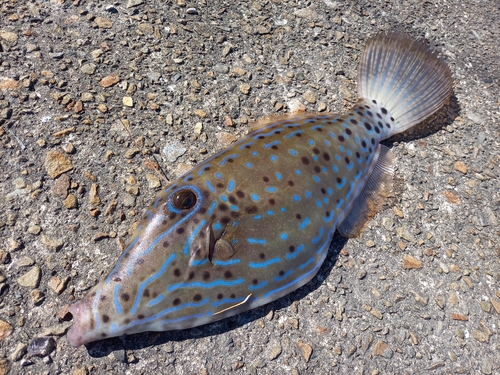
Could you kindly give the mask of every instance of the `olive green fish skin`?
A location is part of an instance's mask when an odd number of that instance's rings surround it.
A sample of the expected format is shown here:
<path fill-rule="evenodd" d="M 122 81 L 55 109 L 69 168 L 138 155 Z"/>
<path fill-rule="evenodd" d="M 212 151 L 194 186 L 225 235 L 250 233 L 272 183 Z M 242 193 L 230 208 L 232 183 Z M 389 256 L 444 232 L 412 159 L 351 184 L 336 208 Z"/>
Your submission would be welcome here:
<path fill-rule="evenodd" d="M 70 308 L 76 322 L 67 334 L 73 347 L 104 338 L 147 331 L 163 331 L 193 327 L 222 319 L 278 299 L 305 284 L 316 274 L 325 258 L 335 229 L 346 235 L 358 224 L 364 202 L 370 202 L 370 191 L 376 191 L 385 172 L 391 168 L 380 141 L 414 125 L 437 110 L 451 93 L 452 82 L 448 67 L 430 53 L 425 45 L 403 34 L 391 33 L 370 39 L 361 58 L 358 79 L 358 103 L 345 115 L 301 114 L 269 124 L 251 133 L 228 149 L 201 163 L 161 192 L 146 212 L 131 241 L 107 277 Z"/>

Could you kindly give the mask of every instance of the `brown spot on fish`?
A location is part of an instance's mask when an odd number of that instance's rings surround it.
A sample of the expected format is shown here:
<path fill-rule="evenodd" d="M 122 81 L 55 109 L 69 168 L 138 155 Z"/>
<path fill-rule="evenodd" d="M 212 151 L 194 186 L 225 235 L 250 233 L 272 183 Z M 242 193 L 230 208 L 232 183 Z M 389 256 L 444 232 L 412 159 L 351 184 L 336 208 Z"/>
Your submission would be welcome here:
<path fill-rule="evenodd" d="M 328 211 L 325 212 L 325 217 L 329 218 L 330 216 L 330 212 Z"/>
<path fill-rule="evenodd" d="M 181 272 L 179 268 L 176 268 L 174 271 L 174 275 L 177 277 L 179 277 L 181 274 Z"/>
<path fill-rule="evenodd" d="M 174 298 L 173 305 L 175 306 L 179 305 L 181 302 L 182 301 L 178 298 L 176 298 L 175 300 Z"/>
<path fill-rule="evenodd" d="M 226 211 L 230 208 L 224 203 L 220 203 L 222 204 L 219 204 L 218 209 L 221 211 Z"/>
<path fill-rule="evenodd" d="M 235 204 L 236 204 L 237 201 L 235 197 L 231 195 L 228 199 L 230 203 Z"/>
<path fill-rule="evenodd" d="M 368 123 L 367 124 L 365 121 L 364 126 L 369 132 L 372 128 L 372 126 Z"/>
<path fill-rule="evenodd" d="M 350 163 L 350 159 L 347 157 L 345 157 L 345 161 L 347 165 L 348 164 Z"/>
<path fill-rule="evenodd" d="M 341 135 L 340 134 L 337 138 L 340 142 L 344 142 L 345 138 Z"/>
<path fill-rule="evenodd" d="M 343 180 L 339 177 L 336 178 L 337 183 L 341 183 L 342 181 Z"/>
<path fill-rule="evenodd" d="M 104 323 L 108 323 L 110 319 L 110 317 L 108 315 L 104 314 L 102 316 L 102 320 Z"/>
<path fill-rule="evenodd" d="M 308 158 L 304 156 L 304 157 L 301 158 L 301 160 L 304 165 L 308 165 L 310 162 Z"/>
<path fill-rule="evenodd" d="M 215 185 L 219 188 L 224 188 L 225 185 L 222 183 L 220 182 Z"/>
<path fill-rule="evenodd" d="M 193 279 L 195 275 L 194 271 L 191 271 L 189 274 L 188 279 L 191 280 Z"/>
<path fill-rule="evenodd" d="M 106 338 L 107 336 L 107 334 L 103 332 L 101 333 L 101 337 Z"/>
<path fill-rule="evenodd" d="M 277 145 L 273 145 L 270 147 L 274 150 L 277 150 L 278 148 L 278 146 Z"/>
<path fill-rule="evenodd" d="M 168 218 L 172 220 L 176 218 L 177 214 L 173 212 L 171 212 L 168 217 Z"/>
<path fill-rule="evenodd" d="M 210 278 L 210 273 L 208 271 L 204 271 L 202 278 L 203 276 L 203 280 L 209 280 Z"/>
<path fill-rule="evenodd" d="M 376 104 L 377 104 L 376 100 L 372 100 L 373 103 Z"/>
<path fill-rule="evenodd" d="M 231 158 L 230 158 L 226 161 L 229 163 L 233 163 L 235 161 Z"/>
<path fill-rule="evenodd" d="M 194 295 L 193 300 L 196 301 L 200 301 L 202 298 L 203 297 L 199 294 L 195 294 L 197 295 Z"/>
<path fill-rule="evenodd" d="M 231 294 L 230 297 L 231 298 L 235 298 L 235 294 Z"/>
<path fill-rule="evenodd" d="M 233 277 L 233 275 L 231 271 L 227 271 L 224 273 L 224 277 L 228 279 Z"/>
<path fill-rule="evenodd" d="M 219 300 L 223 298 L 224 297 L 223 294 L 219 293 L 217 296 L 217 300 L 218 298 Z"/>
<path fill-rule="evenodd" d="M 167 220 L 162 220 L 162 225 L 165 226 L 167 225 Z"/>
<path fill-rule="evenodd" d="M 124 301 L 128 301 L 130 299 L 130 295 L 127 293 L 123 293 L 122 292 L 121 297 Z"/>
<path fill-rule="evenodd" d="M 279 276 L 283 276 L 285 272 L 282 270 L 280 270 L 279 275 Z"/>
<path fill-rule="evenodd" d="M 176 229 L 176 231 L 179 235 L 180 234 L 184 233 L 185 229 L 182 227 L 180 227 Z"/>
<path fill-rule="evenodd" d="M 302 217 L 300 213 L 297 213 L 296 216 L 296 217 L 299 221 Z"/>
<path fill-rule="evenodd" d="M 316 165 L 314 168 L 314 170 L 316 173 L 320 173 L 321 169 L 320 167 Z"/>
<path fill-rule="evenodd" d="M 289 247 L 289 252 L 292 253 L 295 251 L 295 247 L 292 245 L 290 246 Z"/>
<path fill-rule="evenodd" d="M 392 128 L 391 127 L 390 124 L 386 123 L 385 124 L 388 129 Z"/>
<path fill-rule="evenodd" d="M 375 145 L 376 142 L 374 138 L 371 139 L 371 144 L 374 145 Z"/>
<path fill-rule="evenodd" d="M 143 293 L 143 295 L 145 298 L 149 298 L 150 294 L 150 293 L 149 289 L 145 289 Z"/>
<path fill-rule="evenodd" d="M 347 129 L 346 127 L 345 132 L 347 135 L 351 135 L 352 133 L 352 132 L 348 127 Z"/>
<path fill-rule="evenodd" d="M 381 109 L 381 110 L 384 115 L 388 113 L 387 108 L 386 110 L 383 106 Z"/>
<path fill-rule="evenodd" d="M 361 144 L 363 148 L 366 148 L 367 145 L 365 140 L 363 140 Z"/>
<path fill-rule="evenodd" d="M 262 178 L 264 182 L 269 182 L 269 178 L 266 176 L 265 176 Z"/>
<path fill-rule="evenodd" d="M 373 115 L 374 114 L 370 111 L 366 111 L 367 115 L 368 115 L 372 117 Z"/>
<path fill-rule="evenodd" d="M 202 193 L 205 198 L 207 198 L 211 195 L 210 194 L 208 190 L 204 190 Z"/>
<path fill-rule="evenodd" d="M 380 113 L 378 113 L 376 114 L 379 119 L 382 119 L 382 115 L 381 117 Z"/>
<path fill-rule="evenodd" d="M 322 132 L 323 131 L 322 128 L 318 127 L 315 129 L 315 130 L 319 132 Z"/>
<path fill-rule="evenodd" d="M 318 148 L 314 148 L 313 151 L 314 154 L 318 155 L 320 152 L 320 150 Z"/>
<path fill-rule="evenodd" d="M 101 295 L 100 297 L 100 301 L 103 302 L 106 300 L 106 296 L 105 295 Z"/>
<path fill-rule="evenodd" d="M 240 198 L 244 198 L 245 195 L 244 192 L 243 192 L 239 190 L 239 191 L 236 192 L 236 195 Z"/>
<path fill-rule="evenodd" d="M 303 135 L 300 133 L 296 133 L 295 135 L 296 137 L 300 137 Z"/>
<path fill-rule="evenodd" d="M 268 201 L 270 205 L 274 205 L 275 203 L 275 199 L 271 199 L 273 198 L 269 199 Z"/>
<path fill-rule="evenodd" d="M 288 183 L 289 186 L 294 186 L 294 182 L 291 180 L 289 180 Z"/>
<path fill-rule="evenodd" d="M 260 253 L 259 255 L 260 259 L 264 259 L 265 258 L 265 254 L 264 253 Z"/>
<path fill-rule="evenodd" d="M 200 207 L 199 209 L 199 213 L 203 214 L 208 210 L 204 207 Z"/>
<path fill-rule="evenodd" d="M 252 214 L 257 212 L 258 209 L 257 206 L 253 205 L 248 207 L 244 210 L 249 214 Z"/>
<path fill-rule="evenodd" d="M 330 159 L 330 154 L 326 152 L 324 152 L 323 155 L 323 157 L 325 161 L 329 161 Z"/>
<path fill-rule="evenodd" d="M 141 320 L 145 318 L 145 315 L 141 314 L 140 314 L 136 317 L 140 320 Z"/>
<path fill-rule="evenodd" d="M 224 217 L 222 218 L 221 218 L 220 222 L 225 225 L 226 225 L 232 220 L 228 217 Z"/>
<path fill-rule="evenodd" d="M 230 216 L 234 218 L 238 218 L 242 215 L 240 213 L 235 211 L 231 211 L 230 215 L 232 215 Z"/>
<path fill-rule="evenodd" d="M 258 283 L 258 279 L 253 279 L 252 282 L 253 285 L 257 285 Z"/>

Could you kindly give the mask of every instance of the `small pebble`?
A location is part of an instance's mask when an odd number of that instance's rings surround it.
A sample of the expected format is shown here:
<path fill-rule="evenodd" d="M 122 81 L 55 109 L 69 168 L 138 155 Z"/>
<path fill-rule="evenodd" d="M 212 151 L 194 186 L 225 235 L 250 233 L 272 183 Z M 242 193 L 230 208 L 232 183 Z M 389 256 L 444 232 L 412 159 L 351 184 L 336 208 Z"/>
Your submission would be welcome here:
<path fill-rule="evenodd" d="M 63 202 L 64 206 L 68 209 L 73 209 L 78 207 L 78 202 L 76 196 L 72 195 L 74 194 L 69 194 L 65 200 Z"/>
<path fill-rule="evenodd" d="M 31 270 L 27 272 L 17 279 L 18 284 L 23 287 L 26 287 L 34 289 L 34 288 L 38 287 L 40 281 L 41 275 L 41 271 L 40 267 L 36 266 L 31 269 Z"/>
<path fill-rule="evenodd" d="M 13 327 L 7 322 L 3 320 L 0 320 L 0 341 L 3 340 L 9 336 L 12 332 L 13 331 Z"/>
<path fill-rule="evenodd" d="M 54 179 L 55 179 L 62 174 L 73 169 L 73 166 L 70 160 L 66 159 L 66 157 L 61 153 L 57 151 L 48 151 L 46 155 L 44 166 L 48 175 Z"/>
<path fill-rule="evenodd" d="M 18 343 L 16 347 L 12 353 L 11 352 L 10 359 L 15 362 L 16 362 L 22 359 L 22 357 L 26 354 L 28 346 L 29 345 L 27 345 L 23 343 Z"/>
<path fill-rule="evenodd" d="M 132 97 L 126 96 L 124 97 L 123 98 L 123 104 L 128 107 L 132 107 L 134 106 L 134 102 Z"/>
<path fill-rule="evenodd" d="M 299 340 L 297 343 L 297 345 L 299 348 L 306 363 L 309 362 L 310 359 L 313 351 L 312 346 L 307 343 L 304 342 Z"/>
<path fill-rule="evenodd" d="M 56 344 L 54 339 L 50 337 L 38 337 L 33 339 L 29 342 L 28 351 L 30 354 L 35 355 L 40 357 L 44 357 L 48 355 L 54 351 L 56 347 Z"/>

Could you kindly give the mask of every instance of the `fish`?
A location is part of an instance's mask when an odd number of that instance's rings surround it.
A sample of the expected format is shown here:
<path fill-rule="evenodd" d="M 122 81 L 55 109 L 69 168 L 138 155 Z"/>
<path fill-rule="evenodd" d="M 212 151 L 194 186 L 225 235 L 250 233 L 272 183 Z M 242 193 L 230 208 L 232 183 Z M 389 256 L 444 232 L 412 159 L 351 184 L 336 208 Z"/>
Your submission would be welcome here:
<path fill-rule="evenodd" d="M 67 333 L 68 342 L 75 347 L 102 339 L 148 331 L 165 331 L 191 328 L 223 319 L 274 301 L 304 285 L 315 276 L 326 257 L 335 231 L 346 237 L 356 236 L 380 207 L 391 190 L 394 167 L 393 153 L 379 142 L 422 122 L 441 108 L 452 94 L 453 82 L 450 68 L 422 41 L 417 41 L 404 33 L 390 32 L 377 35 L 368 40 L 360 58 L 357 79 L 358 99 L 353 108 L 343 115 L 328 113 L 298 113 L 262 120 L 257 128 L 225 150 L 207 159 L 160 191 L 141 219 L 127 246 L 107 276 L 70 308 L 74 323 Z"/>

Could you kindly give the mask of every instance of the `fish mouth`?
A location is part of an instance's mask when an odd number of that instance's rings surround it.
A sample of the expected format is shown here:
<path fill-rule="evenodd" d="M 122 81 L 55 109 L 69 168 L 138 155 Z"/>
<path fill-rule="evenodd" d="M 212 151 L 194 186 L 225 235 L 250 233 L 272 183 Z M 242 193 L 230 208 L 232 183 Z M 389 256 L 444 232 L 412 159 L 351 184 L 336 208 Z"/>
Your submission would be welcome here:
<path fill-rule="evenodd" d="M 82 299 L 74 304 L 70 307 L 69 311 L 73 316 L 74 324 L 70 328 L 67 333 L 67 337 L 69 342 L 73 347 L 78 347 L 90 341 L 85 338 L 86 334 L 91 330 L 90 323 L 86 318 L 85 320 L 84 308 L 82 305 Z"/>

